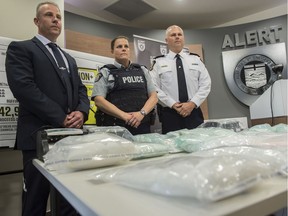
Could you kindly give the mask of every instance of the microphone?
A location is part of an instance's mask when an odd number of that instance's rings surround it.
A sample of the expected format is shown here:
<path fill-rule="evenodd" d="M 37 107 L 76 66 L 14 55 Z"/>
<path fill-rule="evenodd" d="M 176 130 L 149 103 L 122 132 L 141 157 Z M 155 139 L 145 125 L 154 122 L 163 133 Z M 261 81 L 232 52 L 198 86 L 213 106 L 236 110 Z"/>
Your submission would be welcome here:
<path fill-rule="evenodd" d="M 284 64 L 276 64 L 273 66 L 272 67 L 273 72 L 277 74 L 277 80 L 282 79 L 282 71 L 284 66 L 282 65 Z"/>

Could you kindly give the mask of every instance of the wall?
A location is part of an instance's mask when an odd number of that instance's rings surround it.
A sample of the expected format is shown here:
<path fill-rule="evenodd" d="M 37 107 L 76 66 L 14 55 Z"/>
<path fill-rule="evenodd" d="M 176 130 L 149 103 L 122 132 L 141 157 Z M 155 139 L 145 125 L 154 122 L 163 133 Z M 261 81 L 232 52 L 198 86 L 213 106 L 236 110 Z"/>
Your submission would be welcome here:
<path fill-rule="evenodd" d="M 204 60 L 212 80 L 212 89 L 210 94 L 208 97 L 208 102 L 209 118 L 213 119 L 239 117 L 248 117 L 248 125 L 251 125 L 249 107 L 236 99 L 227 86 L 224 76 L 221 53 L 223 49 L 221 49 L 225 33 L 226 34 L 243 33 L 246 31 L 253 30 L 280 24 L 282 25 L 281 36 L 281 42 L 285 42 L 287 47 L 287 15 L 282 16 L 256 22 L 233 26 L 208 29 L 184 29 L 186 42 L 188 44 L 202 44 L 204 53 Z M 124 26 L 120 26 L 99 21 L 94 20 L 76 15 L 65 11 L 65 29 L 111 39 L 116 36 L 121 35 L 125 35 L 132 38 L 134 34 L 163 41 L 165 36 L 165 30 L 150 30 L 138 28 L 132 28 Z"/>
<path fill-rule="evenodd" d="M 191 39 L 196 43 L 202 42 L 204 50 L 205 63 L 210 73 L 212 81 L 212 89 L 208 99 L 209 115 L 211 118 L 215 118 L 234 117 L 246 116 L 250 119 L 249 107 L 245 105 L 238 101 L 230 91 L 226 83 L 224 76 L 221 53 L 222 53 L 222 45 L 225 34 L 233 35 L 235 33 L 243 34 L 247 31 L 261 29 L 265 27 L 268 28 L 276 25 L 281 24 L 283 28 L 280 33 L 281 42 L 286 42 L 286 53 L 287 51 L 287 16 L 282 16 L 266 20 L 234 26 L 217 28 L 213 29 L 199 30 L 186 30 L 186 34 L 191 35 Z"/>
<path fill-rule="evenodd" d="M 212 29 L 200 29 L 196 30 L 190 29 L 185 29 L 186 41 L 189 44 L 203 44 L 205 62 L 212 79 L 212 90 L 208 98 L 209 116 L 211 119 L 220 118 L 249 116 L 249 111 L 248 107 L 239 102 L 230 92 L 225 82 L 222 65 L 221 50 L 222 41 L 224 35 L 236 32 L 242 32 L 253 29 L 261 28 L 264 26 L 276 25 L 281 23 L 283 27 L 282 33 L 285 32 L 284 41 L 287 47 L 287 15 L 248 24 Z M 1 1 L 0 14 L 0 27 L 1 31 L 0 36 L 22 40 L 31 38 L 37 33 L 37 29 L 33 22 L 35 14 L 35 9 L 40 0 L 30 0 L 26 1 L 16 0 L 8 0 L 6 1 Z M 0 190 L 0 209 L 1 215 L 20 215 L 21 207 L 21 197 L 22 173 L 9 174 L 9 170 L 16 170 L 21 169 L 21 154 L 17 151 L 1 149 L 0 156 L 0 171 L 7 174 L 0 176 L 1 185 Z M 131 38 L 135 34 L 163 41 L 164 39 L 164 30 L 144 30 L 140 28 L 132 28 L 105 23 L 78 16 L 66 12 L 63 14 L 65 29 L 71 30 L 110 39 L 121 34 L 125 34 Z M 58 44 L 64 48 L 65 42 L 65 36 L 64 31 L 58 40 Z M 62 10 L 64 7 L 64 0 L 54 0 Z"/>
<path fill-rule="evenodd" d="M 37 34 L 37 28 L 34 24 L 33 20 L 35 16 L 36 12 L 36 8 L 39 3 L 44 1 L 38 0 L 27 0 L 29 1 L 13 0 L 5 1 L 1 1 L 0 14 L 0 27 L 1 31 L 0 36 L 22 40 L 29 39 Z M 64 0 L 53 0 L 53 2 L 57 3 L 61 11 L 63 10 L 64 6 Z M 63 47 L 64 45 L 64 33 L 58 39 L 58 44 Z M 63 21 L 64 19 L 64 13 L 62 12 Z M 64 22 L 63 23 L 63 30 L 64 28 Z"/>

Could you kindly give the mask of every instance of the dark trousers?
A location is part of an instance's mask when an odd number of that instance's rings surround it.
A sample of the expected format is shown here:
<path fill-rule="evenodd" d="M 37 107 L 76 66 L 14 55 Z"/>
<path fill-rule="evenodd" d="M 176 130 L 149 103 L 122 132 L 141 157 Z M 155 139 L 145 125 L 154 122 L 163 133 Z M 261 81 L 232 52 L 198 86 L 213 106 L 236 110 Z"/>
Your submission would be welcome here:
<path fill-rule="evenodd" d="M 126 125 L 124 127 L 133 135 L 142 134 L 146 134 L 151 132 L 150 127 L 150 122 L 145 122 L 143 123 L 142 123 L 136 128 Z"/>
<path fill-rule="evenodd" d="M 189 116 L 185 117 L 180 116 L 175 110 L 167 107 L 165 107 L 161 109 L 161 116 L 162 130 L 162 134 L 165 134 L 171 131 L 174 131 L 182 129 L 193 129 L 197 127 L 204 122 L 204 118 L 202 112 L 200 108 L 194 109 Z"/>
<path fill-rule="evenodd" d="M 47 203 L 49 195 L 50 189 L 50 184 L 49 182 L 32 163 L 33 159 L 37 158 L 36 155 L 36 151 L 33 150 L 29 151 L 22 151 L 23 161 L 23 181 L 22 204 L 22 216 L 45 216 L 46 214 Z M 60 215 L 78 215 L 74 208 L 59 194 L 59 210 Z"/>
<path fill-rule="evenodd" d="M 97 111 L 95 116 L 96 118 L 96 122 L 97 126 L 119 126 L 124 127 L 133 135 L 142 134 L 146 134 L 151 132 L 150 123 L 151 114 L 148 114 L 142 121 L 140 125 L 136 128 L 132 127 L 128 125 L 122 120 L 109 115 L 101 111 Z"/>

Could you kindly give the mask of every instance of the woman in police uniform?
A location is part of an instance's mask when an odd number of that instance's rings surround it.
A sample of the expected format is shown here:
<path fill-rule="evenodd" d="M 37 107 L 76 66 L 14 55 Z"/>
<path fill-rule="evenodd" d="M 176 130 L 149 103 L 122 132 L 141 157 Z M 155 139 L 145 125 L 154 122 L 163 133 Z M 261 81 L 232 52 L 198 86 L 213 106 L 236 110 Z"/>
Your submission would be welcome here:
<path fill-rule="evenodd" d="M 150 125 L 151 113 L 158 101 L 157 94 L 148 71 L 145 67 L 138 64 L 131 63 L 130 58 L 130 52 L 128 38 L 124 36 L 118 36 L 111 41 L 111 51 L 115 59 L 114 64 L 105 65 L 100 69 L 98 77 L 100 77 L 95 82 L 92 94 L 92 99 L 97 107 L 96 118 L 96 124 L 99 126 L 122 126 L 128 129 L 133 135 L 140 134 L 150 133 Z"/>

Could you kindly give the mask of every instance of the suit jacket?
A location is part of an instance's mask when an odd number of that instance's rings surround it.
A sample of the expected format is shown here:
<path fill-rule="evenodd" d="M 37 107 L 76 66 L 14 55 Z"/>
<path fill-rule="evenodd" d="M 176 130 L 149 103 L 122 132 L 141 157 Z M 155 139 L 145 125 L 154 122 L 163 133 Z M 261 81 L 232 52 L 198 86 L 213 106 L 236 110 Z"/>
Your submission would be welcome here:
<path fill-rule="evenodd" d="M 67 94 L 64 80 L 61 75 L 62 70 L 59 70 L 53 57 L 41 41 L 35 37 L 30 40 L 15 42 L 11 42 L 8 47 L 5 64 L 8 83 L 11 90 L 14 96 L 19 102 L 19 109 L 17 129 L 16 140 L 16 148 L 23 150 L 36 150 L 36 136 L 38 131 L 44 126 L 61 127 L 67 114 L 68 104 Z M 89 101 L 86 88 L 82 83 L 78 74 L 78 69 L 75 59 L 68 54 L 64 52 L 68 62 L 71 76 L 71 81 L 73 89 L 73 106 L 72 111 L 81 111 L 84 115 L 84 122 L 88 119 L 89 105 Z"/>

